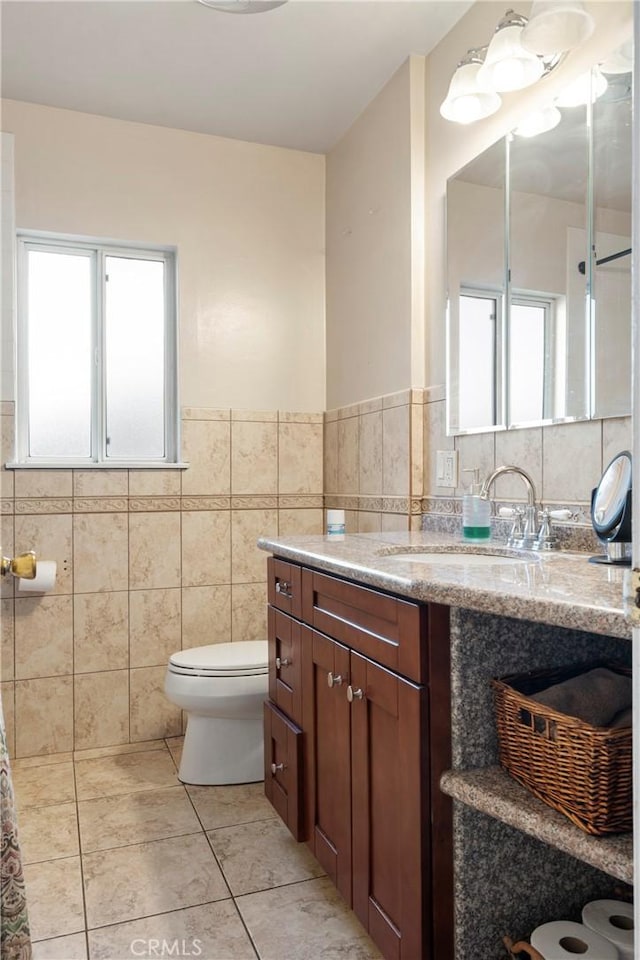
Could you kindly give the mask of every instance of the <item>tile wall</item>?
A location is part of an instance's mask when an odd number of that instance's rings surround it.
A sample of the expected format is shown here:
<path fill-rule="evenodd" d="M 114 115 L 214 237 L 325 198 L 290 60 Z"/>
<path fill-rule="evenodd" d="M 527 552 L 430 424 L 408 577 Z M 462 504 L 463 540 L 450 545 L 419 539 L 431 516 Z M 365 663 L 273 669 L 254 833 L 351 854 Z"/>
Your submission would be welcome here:
<path fill-rule="evenodd" d="M 328 411 L 325 415 L 325 452 L 324 475 L 325 506 L 344 509 L 347 533 L 395 530 L 420 529 L 423 489 L 423 389 L 410 389 L 350 406 Z"/>
<path fill-rule="evenodd" d="M 54 559 L 59 567 L 55 589 L 48 595 L 20 596 L 12 579 L 1 582 L 1 691 L 11 753 L 17 757 L 81 750 L 181 734 L 182 714 L 164 697 L 163 684 L 167 658 L 177 649 L 215 642 L 266 637 L 266 556 L 254 546 L 260 534 L 321 533 L 323 521 L 323 414 L 186 409 L 182 412 L 183 459 L 191 465 L 185 470 L 2 470 L 1 542 L 4 556 L 32 549 L 43 559 Z M 1 404 L 2 464 L 11 459 L 14 427 L 13 403 Z"/>

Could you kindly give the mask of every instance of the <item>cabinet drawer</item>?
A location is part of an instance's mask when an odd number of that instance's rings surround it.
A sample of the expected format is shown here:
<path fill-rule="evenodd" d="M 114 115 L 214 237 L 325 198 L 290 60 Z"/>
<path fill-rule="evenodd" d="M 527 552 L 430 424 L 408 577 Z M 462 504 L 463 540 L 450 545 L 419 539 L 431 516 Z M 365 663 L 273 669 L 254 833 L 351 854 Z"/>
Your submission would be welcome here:
<path fill-rule="evenodd" d="M 297 621 L 269 605 L 268 612 L 269 676 L 269 695 L 271 700 L 296 723 L 302 723 L 301 686 L 301 624 Z"/>
<path fill-rule="evenodd" d="M 302 615 L 305 622 L 373 660 L 417 682 L 426 683 L 428 679 L 427 650 L 427 608 L 422 605 L 383 594 L 371 589 L 305 568 L 302 574 Z"/>
<path fill-rule="evenodd" d="M 265 794 L 296 840 L 301 841 L 305 839 L 304 833 L 302 795 L 302 731 L 292 723 L 270 702 L 266 700 L 264 707 Z"/>
<path fill-rule="evenodd" d="M 276 558 L 267 559 L 268 594 L 269 604 L 299 619 L 302 613 L 301 590 L 301 567 Z"/>

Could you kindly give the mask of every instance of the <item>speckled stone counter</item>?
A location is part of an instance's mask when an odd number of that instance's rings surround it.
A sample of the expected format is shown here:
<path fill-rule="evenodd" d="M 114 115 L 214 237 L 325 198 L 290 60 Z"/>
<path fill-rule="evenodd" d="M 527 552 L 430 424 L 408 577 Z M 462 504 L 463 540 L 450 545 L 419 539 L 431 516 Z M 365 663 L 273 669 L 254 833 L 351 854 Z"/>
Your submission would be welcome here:
<path fill-rule="evenodd" d="M 625 619 L 623 607 L 623 569 L 588 563 L 588 555 L 561 551 L 541 553 L 510 551 L 515 561 L 513 565 L 455 566 L 447 562 L 447 551 L 455 546 L 456 552 L 505 554 L 505 547 L 493 541 L 471 544 L 454 535 L 422 531 L 346 535 L 343 541 L 321 536 L 262 537 L 257 543 L 261 548 L 283 557 L 380 589 L 417 599 L 613 636 L 631 638 L 631 626 Z M 429 563 L 396 558 L 399 553 L 421 553 L 439 553 L 437 562 Z"/>
<path fill-rule="evenodd" d="M 452 771 L 443 777 L 444 791 L 454 795 L 455 960 L 504 960 L 507 955 L 501 937 L 526 938 L 537 925 L 553 919 L 579 919 L 581 908 L 587 900 L 615 896 L 616 886 L 631 877 L 631 837 L 593 839 L 534 798 L 497 768 L 498 750 L 490 679 L 508 674 L 603 658 L 631 662 L 631 627 L 624 614 L 624 571 L 588 563 L 588 554 L 561 552 L 538 555 L 514 553 L 514 564 L 467 565 L 447 558 L 447 551 L 508 554 L 499 543 L 468 544 L 453 534 L 426 532 L 347 535 L 342 542 L 319 536 L 264 538 L 258 544 L 275 555 L 376 588 L 414 599 L 450 606 Z M 396 555 L 421 552 L 438 555 L 428 562 Z"/>

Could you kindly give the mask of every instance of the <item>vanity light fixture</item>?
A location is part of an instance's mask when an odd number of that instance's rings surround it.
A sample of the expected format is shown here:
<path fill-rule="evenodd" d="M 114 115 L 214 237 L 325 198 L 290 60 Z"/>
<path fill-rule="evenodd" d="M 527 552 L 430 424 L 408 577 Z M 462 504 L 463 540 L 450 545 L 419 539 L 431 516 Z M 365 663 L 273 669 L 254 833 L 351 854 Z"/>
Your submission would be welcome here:
<path fill-rule="evenodd" d="M 556 106 L 552 105 L 533 111 L 523 118 L 513 132 L 515 135 L 523 137 L 533 137 L 553 129 L 560 123 L 562 115 Z"/>
<path fill-rule="evenodd" d="M 497 93 L 481 89 L 478 84 L 478 74 L 483 62 L 486 47 L 484 48 L 471 48 L 459 63 L 451 80 L 447 96 L 441 105 L 440 112 L 445 119 L 462 124 L 468 124 L 489 116 L 496 112 L 501 107 L 501 99 Z"/>
<path fill-rule="evenodd" d="M 552 71 L 562 61 L 562 54 L 542 55 L 534 53 L 524 47 L 521 41 L 522 34 L 529 22 L 526 18 L 510 9 L 500 21 L 488 46 L 473 47 L 458 64 L 450 84 L 447 96 L 441 106 L 440 113 L 446 119 L 465 124 L 487 117 L 496 112 L 501 105 L 499 93 L 519 90 L 532 85 Z"/>
<path fill-rule="evenodd" d="M 583 3 L 578 0 L 534 0 L 529 20 L 522 32 L 521 41 L 524 48 L 535 54 L 549 56 L 575 48 L 592 34 L 594 27 L 593 17 L 585 10 Z"/>

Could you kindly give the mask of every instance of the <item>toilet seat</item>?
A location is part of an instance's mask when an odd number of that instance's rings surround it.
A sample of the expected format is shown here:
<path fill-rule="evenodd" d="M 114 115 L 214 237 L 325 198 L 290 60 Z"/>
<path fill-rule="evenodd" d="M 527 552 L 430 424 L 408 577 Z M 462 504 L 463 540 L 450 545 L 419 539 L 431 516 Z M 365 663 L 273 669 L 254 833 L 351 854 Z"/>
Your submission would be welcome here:
<path fill-rule="evenodd" d="M 265 675 L 268 671 L 268 642 L 264 640 L 214 644 L 179 651 L 171 655 L 168 666 L 169 672 L 181 675 L 207 677 L 237 677 Z"/>

